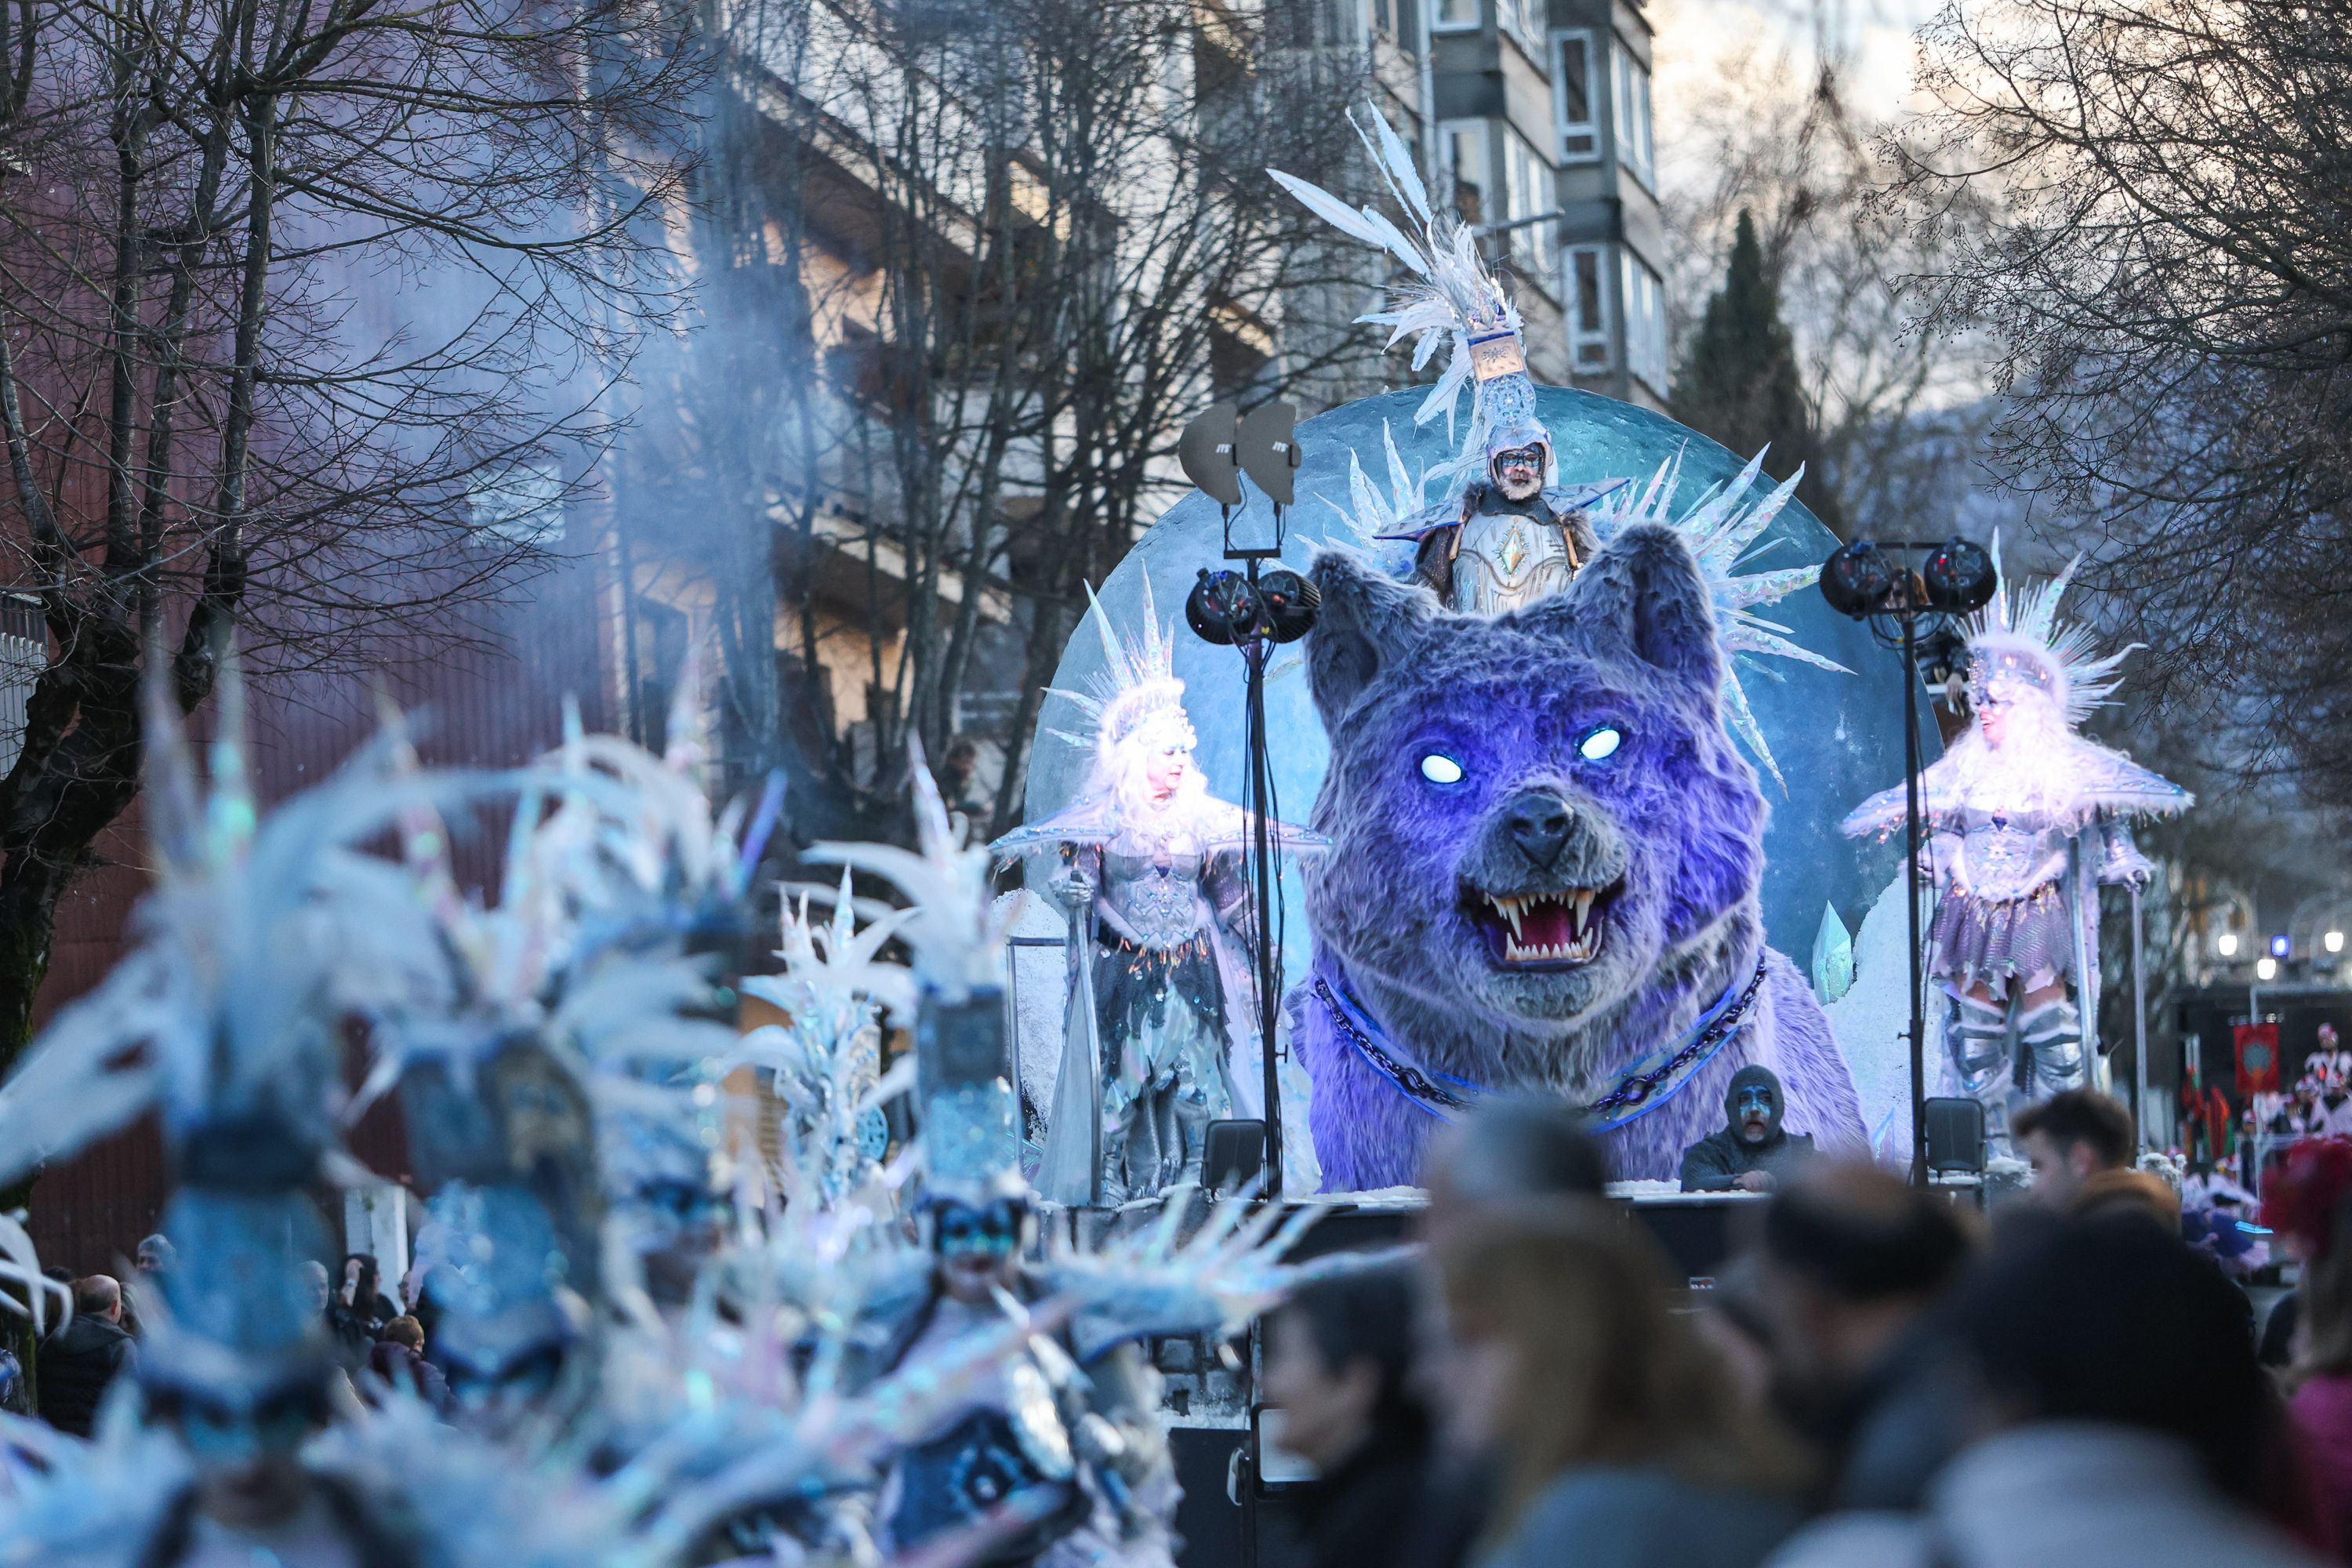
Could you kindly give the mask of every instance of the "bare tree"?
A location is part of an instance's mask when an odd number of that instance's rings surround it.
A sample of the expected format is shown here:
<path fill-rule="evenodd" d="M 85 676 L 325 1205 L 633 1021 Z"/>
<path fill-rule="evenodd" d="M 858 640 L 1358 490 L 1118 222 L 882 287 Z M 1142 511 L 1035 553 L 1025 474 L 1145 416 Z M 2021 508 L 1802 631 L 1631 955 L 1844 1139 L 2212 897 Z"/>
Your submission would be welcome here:
<path fill-rule="evenodd" d="M 546 560 L 544 521 L 588 478 L 614 420 L 605 398 L 640 331 L 673 308 L 654 224 L 679 193 L 678 109 L 693 87 L 680 26 L 659 7 L 593 0 L 17 0 L 0 16 L 0 53 L 11 62 L 0 112 L 0 413 L 10 477 L 0 518 L 0 583 L 38 601 L 47 647 L 14 764 L 0 784 L 0 1068 L 25 1045 L 59 895 L 138 789 L 142 681 L 159 680 L 184 710 L 204 702 L 234 629 L 254 673 L 356 668 L 396 640 L 412 651 L 473 636 L 467 613 Z"/>
<path fill-rule="evenodd" d="M 910 0 L 895 5 L 773 0 L 730 12 L 717 49 L 722 61 L 695 245 L 706 331 L 662 362 L 677 377 L 631 455 L 633 538 L 661 538 L 729 645 L 720 694 L 741 746 L 794 772 L 796 830 L 883 832 L 897 818 L 910 738 L 941 756 L 976 681 L 1017 683 L 1021 696 L 989 729 L 1008 754 L 995 815 L 1014 817 L 1038 701 L 1090 582 L 1100 582 L 1179 483 L 1171 458 L 1176 431 L 1218 391 L 1257 400 L 1305 385 L 1361 343 L 1329 331 L 1299 349 L 1281 331 L 1307 291 L 1347 280 L 1350 314 L 1374 292 L 1357 258 L 1320 244 L 1311 216 L 1276 198 L 1263 170 L 1275 163 L 1328 179 L 1354 142 L 1343 116 L 1368 79 L 1360 45 L 1269 26 L 1253 8 L 1205 12 L 1177 0 Z M 783 658 L 770 664 L 757 635 L 772 619 Z M 835 698 L 846 683 L 865 715 L 855 726 Z M 864 668 L 845 683 L 842 646 L 856 646 Z M 763 554 L 773 578 L 746 574 Z"/>
<path fill-rule="evenodd" d="M 1727 55 L 1680 117 L 1664 205 L 1673 235 L 1670 327 L 1678 344 L 1686 341 L 1720 276 L 1739 212 L 1752 212 L 1767 264 L 1796 343 L 1825 480 L 1853 528 L 1920 527 L 1923 514 L 1948 505 L 1949 469 L 1966 462 L 1988 418 L 1983 395 L 1989 382 L 1980 342 L 1974 336 L 1920 331 L 1912 277 L 1941 264 L 1955 237 L 1975 233 L 1983 216 L 1979 204 L 1956 205 L 1933 234 L 1916 228 L 1885 198 L 1888 172 L 1877 146 L 1891 127 L 1857 110 L 1850 94 L 1851 63 L 1833 48 L 1816 62 L 1761 50 Z"/>
<path fill-rule="evenodd" d="M 2345 549 L 2352 479 L 2352 229 L 2343 201 L 2352 168 L 2352 12 L 2340 5 L 2281 6 L 2252 0 L 2008 0 L 1943 12 L 1924 32 L 1920 83 L 1937 108 L 1891 146 L 1923 235 L 1946 236 L 1956 203 L 1979 202 L 1999 214 L 1990 232 L 1953 244 L 1948 263 L 1921 272 L 1930 325 L 1938 331 L 1989 330 L 2000 341 L 2000 383 L 2011 404 L 1994 436 L 1999 456 L 2095 550 L 2091 580 L 2113 586 L 2143 641 L 2142 679 L 2179 721 L 2230 736 L 2240 773 L 2283 770 L 2334 806 L 2352 805 L 2352 558 Z"/>

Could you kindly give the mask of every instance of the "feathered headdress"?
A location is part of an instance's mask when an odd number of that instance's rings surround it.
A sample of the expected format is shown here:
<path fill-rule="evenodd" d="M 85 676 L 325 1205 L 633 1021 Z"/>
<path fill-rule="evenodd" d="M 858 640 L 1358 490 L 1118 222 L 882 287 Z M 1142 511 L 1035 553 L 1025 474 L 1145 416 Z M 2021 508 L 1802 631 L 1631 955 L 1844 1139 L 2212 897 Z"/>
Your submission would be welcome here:
<path fill-rule="evenodd" d="M 2011 589 L 2000 566 L 2000 547 L 1998 533 L 1991 543 L 1998 584 L 1992 600 L 1970 624 L 1967 638 L 1971 692 L 1979 701 L 1988 689 L 2006 683 L 2034 690 L 2054 703 L 2070 727 L 2078 725 L 2116 690 L 2120 666 L 2130 647 L 2105 655 L 2096 654 L 2094 636 L 2089 627 L 2058 619 L 2059 605 L 2082 558 L 2077 556 L 2055 577 Z"/>
<path fill-rule="evenodd" d="M 1098 768 L 1108 774 L 1117 768 L 1121 749 L 1133 738 L 1154 727 L 1165 727 L 1174 742 L 1189 749 L 1196 740 L 1182 703 L 1184 683 L 1173 674 L 1174 622 L 1159 619 L 1148 574 L 1142 583 L 1141 632 L 1137 637 L 1123 637 L 1115 628 L 1089 586 L 1089 616 L 1104 648 L 1104 669 L 1091 679 L 1088 693 L 1056 688 L 1048 689 L 1071 700 L 1096 721 L 1092 737 L 1058 730 L 1049 731 L 1076 746 L 1092 749 Z"/>
<path fill-rule="evenodd" d="M 1315 185 L 1276 169 L 1266 171 L 1276 182 L 1339 230 L 1394 258 L 1411 276 L 1391 288 L 1390 308 L 1358 319 L 1391 328 L 1386 348 L 1413 338 L 1412 369 L 1421 372 L 1450 337 L 1448 366 L 1416 412 L 1415 424 L 1427 424 L 1443 413 L 1453 429 L 1462 391 L 1473 389 L 1473 412 L 1463 447 L 1438 473 L 1476 472 L 1496 445 L 1551 444 L 1535 412 L 1535 388 L 1527 374 L 1520 315 L 1481 256 L 1472 229 L 1452 214 L 1436 210 L 1406 143 L 1376 110 L 1369 111 L 1372 131 L 1349 119 L 1387 185 L 1421 233 L 1417 240 L 1372 206 L 1355 207 Z"/>

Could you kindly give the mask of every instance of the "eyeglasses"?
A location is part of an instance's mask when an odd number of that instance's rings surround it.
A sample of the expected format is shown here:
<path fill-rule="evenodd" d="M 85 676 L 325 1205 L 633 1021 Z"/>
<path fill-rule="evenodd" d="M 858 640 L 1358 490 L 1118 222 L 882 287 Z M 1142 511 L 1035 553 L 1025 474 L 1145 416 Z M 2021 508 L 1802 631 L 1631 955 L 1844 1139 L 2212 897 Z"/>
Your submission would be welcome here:
<path fill-rule="evenodd" d="M 1543 460 L 1543 448 L 1530 446 L 1507 450 L 1495 456 L 1494 464 L 1495 468 L 1514 467 L 1539 468 Z"/>

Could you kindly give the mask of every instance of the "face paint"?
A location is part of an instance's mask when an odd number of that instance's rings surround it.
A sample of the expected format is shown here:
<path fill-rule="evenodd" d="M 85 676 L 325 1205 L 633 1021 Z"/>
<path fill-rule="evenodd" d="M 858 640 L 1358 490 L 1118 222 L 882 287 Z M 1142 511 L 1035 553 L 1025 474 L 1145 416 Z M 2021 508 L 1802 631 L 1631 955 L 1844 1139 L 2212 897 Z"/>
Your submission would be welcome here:
<path fill-rule="evenodd" d="M 1761 1083 L 1746 1083 L 1738 1088 L 1732 1107 L 1732 1122 L 1738 1137 L 1748 1142 L 1760 1142 L 1769 1138 L 1778 1126 L 1780 1115 L 1777 1094 L 1770 1086 Z"/>

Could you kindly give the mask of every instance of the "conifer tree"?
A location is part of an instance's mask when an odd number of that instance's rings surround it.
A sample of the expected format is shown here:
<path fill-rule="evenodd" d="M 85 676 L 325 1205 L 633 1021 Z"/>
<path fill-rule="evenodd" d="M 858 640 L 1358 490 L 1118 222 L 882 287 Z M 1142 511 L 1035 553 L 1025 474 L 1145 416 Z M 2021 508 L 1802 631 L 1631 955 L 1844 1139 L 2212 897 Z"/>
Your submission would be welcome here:
<path fill-rule="evenodd" d="M 1843 520 L 1821 464 L 1811 416 L 1804 397 L 1791 336 L 1781 318 L 1777 286 L 1768 270 L 1751 215 L 1741 211 L 1724 288 L 1715 293 L 1675 375 L 1671 401 L 1675 417 L 1745 458 L 1768 447 L 1765 472 L 1782 480 L 1804 463 L 1807 469 L 1797 497 L 1836 533 L 1844 534 Z"/>

